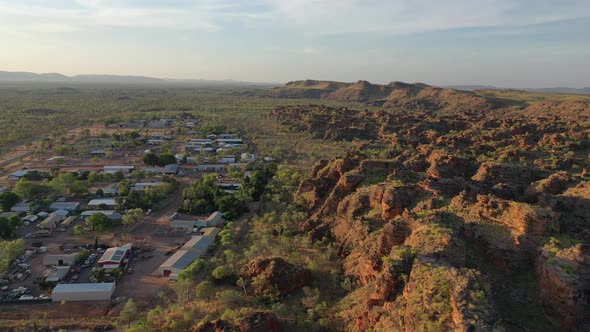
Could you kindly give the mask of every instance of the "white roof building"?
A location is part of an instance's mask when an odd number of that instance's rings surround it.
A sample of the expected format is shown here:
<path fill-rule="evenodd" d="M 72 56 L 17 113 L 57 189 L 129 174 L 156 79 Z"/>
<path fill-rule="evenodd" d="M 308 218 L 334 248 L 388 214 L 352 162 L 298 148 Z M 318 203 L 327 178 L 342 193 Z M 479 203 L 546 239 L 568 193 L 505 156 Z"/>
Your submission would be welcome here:
<path fill-rule="evenodd" d="M 100 198 L 96 199 L 92 199 L 88 204 L 89 207 L 96 207 L 101 205 L 112 206 L 116 206 L 116 202 L 114 198 Z"/>
<path fill-rule="evenodd" d="M 51 296 L 53 302 L 72 301 L 95 301 L 110 300 L 115 290 L 115 283 L 75 283 L 71 284 L 58 284 L 54 289 Z"/>
<path fill-rule="evenodd" d="M 50 205 L 50 209 L 57 210 L 62 210 L 73 211 L 79 208 L 81 203 L 77 202 L 55 202 Z"/>

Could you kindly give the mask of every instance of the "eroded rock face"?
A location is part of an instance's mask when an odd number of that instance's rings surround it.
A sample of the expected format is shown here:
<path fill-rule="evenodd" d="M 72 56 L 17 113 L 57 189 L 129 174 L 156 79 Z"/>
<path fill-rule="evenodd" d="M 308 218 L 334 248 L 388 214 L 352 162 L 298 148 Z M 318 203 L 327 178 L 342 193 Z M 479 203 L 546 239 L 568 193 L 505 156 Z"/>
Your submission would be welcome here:
<path fill-rule="evenodd" d="M 311 272 L 306 268 L 294 265 L 289 263 L 280 257 L 273 257 L 271 258 L 258 258 L 252 261 L 243 272 L 243 275 L 249 279 L 256 278 L 262 278 L 266 283 L 266 287 L 274 287 L 281 295 L 285 295 L 303 287 L 311 281 Z M 257 288 L 255 292 L 262 294 L 266 288 Z"/>
<path fill-rule="evenodd" d="M 430 165 L 426 172 L 427 175 L 435 179 L 459 177 L 470 178 L 474 173 L 476 169 L 476 165 L 472 160 L 461 158 L 443 153 L 439 151 L 432 153 L 428 159 Z"/>
<path fill-rule="evenodd" d="M 256 311 L 254 312 L 248 313 L 240 323 L 239 328 L 239 332 L 279 332 L 283 331 L 280 323 L 277 317 L 273 312 L 269 311 Z"/>
<path fill-rule="evenodd" d="M 566 249 L 554 251 L 546 249 L 541 250 L 537 263 L 537 270 L 542 303 L 546 313 L 552 320 L 556 322 L 566 331 L 582 331 L 590 325 L 590 247 L 579 244 Z"/>
<path fill-rule="evenodd" d="M 409 281 L 404 290 L 403 296 L 407 303 L 404 315 L 405 326 L 404 331 L 490 331 L 496 331 L 499 318 L 493 307 L 489 290 L 481 279 L 481 275 L 476 271 L 468 269 L 455 269 L 443 265 L 437 266 L 425 260 L 414 262 Z"/>
<path fill-rule="evenodd" d="M 228 332 L 232 331 L 232 329 L 229 324 L 228 324 L 220 319 L 218 319 L 214 321 L 208 321 L 199 325 L 198 327 L 191 328 L 191 332 Z"/>

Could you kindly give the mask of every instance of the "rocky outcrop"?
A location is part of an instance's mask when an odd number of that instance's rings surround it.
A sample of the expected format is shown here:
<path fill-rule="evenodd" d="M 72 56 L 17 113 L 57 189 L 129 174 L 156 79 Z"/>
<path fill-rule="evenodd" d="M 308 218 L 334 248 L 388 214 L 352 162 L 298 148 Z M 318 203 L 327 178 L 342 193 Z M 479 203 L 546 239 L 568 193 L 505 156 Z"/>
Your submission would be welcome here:
<path fill-rule="evenodd" d="M 459 177 L 470 178 L 476 170 L 476 166 L 472 160 L 457 157 L 440 152 L 433 152 L 428 159 L 430 166 L 427 170 L 427 175 L 435 179 Z"/>
<path fill-rule="evenodd" d="M 548 317 L 558 324 L 566 331 L 585 331 L 590 325 L 590 246 L 578 244 L 571 247 L 563 249 L 550 245 L 542 250 L 537 261 L 537 271 L 542 303 Z"/>
<path fill-rule="evenodd" d="M 259 283 L 255 290 L 258 295 L 262 295 L 267 290 L 272 287 L 278 291 L 280 295 L 285 295 L 303 287 L 309 283 L 311 279 L 311 272 L 307 269 L 303 267 L 294 265 L 289 263 L 280 257 L 274 257 L 270 258 L 258 258 L 254 260 L 246 267 L 242 273 L 249 280 L 256 278 L 263 281 Z"/>
<path fill-rule="evenodd" d="M 207 321 L 191 329 L 191 332 L 229 332 L 233 330 L 229 324 L 225 322 L 220 319 L 218 319 L 214 321 Z"/>
<path fill-rule="evenodd" d="M 249 313 L 240 321 L 239 328 L 239 332 L 279 332 L 283 331 L 280 323 L 276 315 L 271 311 L 255 311 Z"/>
<path fill-rule="evenodd" d="M 458 269 L 447 267 L 443 265 L 434 265 L 426 260 L 417 260 L 414 264 L 408 283 L 403 292 L 403 296 L 407 303 L 404 314 L 405 331 L 498 331 L 499 325 L 499 318 L 494 309 L 489 290 L 477 271 L 466 269 Z"/>

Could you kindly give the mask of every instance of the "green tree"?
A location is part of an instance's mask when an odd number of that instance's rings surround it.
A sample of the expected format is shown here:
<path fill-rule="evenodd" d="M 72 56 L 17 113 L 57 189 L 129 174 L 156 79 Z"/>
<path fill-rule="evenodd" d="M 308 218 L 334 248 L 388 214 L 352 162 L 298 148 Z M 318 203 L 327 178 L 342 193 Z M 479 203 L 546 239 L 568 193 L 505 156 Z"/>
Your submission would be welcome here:
<path fill-rule="evenodd" d="M 0 238 L 4 239 L 8 239 L 13 237 L 15 234 L 16 229 L 15 228 L 9 220 L 9 219 L 4 217 L 0 217 Z"/>
<path fill-rule="evenodd" d="M 212 273 L 213 278 L 219 281 L 224 281 L 228 279 L 233 276 L 231 269 L 225 265 L 220 265 L 213 270 Z"/>
<path fill-rule="evenodd" d="M 159 160 L 158 156 L 154 153 L 151 152 L 144 155 L 143 160 L 144 164 L 148 166 L 155 166 L 159 164 Z"/>
<path fill-rule="evenodd" d="M 118 322 L 120 324 L 126 324 L 128 328 L 129 326 L 130 328 L 131 323 L 137 319 L 139 315 L 139 309 L 135 300 L 131 298 L 127 302 L 124 307 L 121 311 L 119 315 Z"/>
<path fill-rule="evenodd" d="M 165 166 L 171 164 L 176 164 L 177 162 L 176 158 L 173 154 L 165 153 L 167 154 L 162 154 L 159 156 L 158 157 L 158 165 L 161 166 Z"/>
<path fill-rule="evenodd" d="M 110 230 L 113 226 L 113 220 L 104 214 L 99 212 L 100 213 L 95 213 L 88 217 L 87 222 L 88 226 L 94 231 L 102 232 L 105 231 Z"/>
<path fill-rule="evenodd" d="M 73 231 L 75 235 L 79 235 L 83 233 L 83 226 L 81 225 L 76 225 L 73 227 Z"/>
<path fill-rule="evenodd" d="M 196 287 L 195 291 L 197 298 L 204 299 L 211 299 L 215 294 L 215 288 L 213 284 L 209 281 L 203 281 Z"/>
<path fill-rule="evenodd" d="M 0 272 L 5 271 L 16 259 L 24 254 L 25 250 L 24 243 L 24 239 L 18 239 L 13 241 L 0 241 Z"/>
<path fill-rule="evenodd" d="M 139 208 L 136 208 L 128 210 L 127 214 L 124 215 L 122 219 L 122 224 L 127 225 L 132 224 L 138 222 L 144 214 L 144 213 L 143 209 Z"/>
<path fill-rule="evenodd" d="M 11 210 L 11 208 L 21 200 L 20 196 L 18 194 L 8 191 L 0 193 L 0 207 L 1 207 L 3 211 L 7 212 Z"/>

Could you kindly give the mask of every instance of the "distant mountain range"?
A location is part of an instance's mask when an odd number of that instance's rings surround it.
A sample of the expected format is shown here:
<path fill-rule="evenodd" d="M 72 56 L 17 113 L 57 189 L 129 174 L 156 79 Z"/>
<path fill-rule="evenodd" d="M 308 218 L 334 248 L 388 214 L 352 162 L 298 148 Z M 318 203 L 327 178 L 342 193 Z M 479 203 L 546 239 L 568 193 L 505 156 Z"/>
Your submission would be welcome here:
<path fill-rule="evenodd" d="M 167 79 L 142 76 L 114 75 L 82 75 L 68 76 L 57 73 L 46 73 L 18 72 L 0 71 L 0 82 L 43 82 L 98 83 L 115 83 L 138 84 L 159 84 L 178 83 L 202 85 L 235 85 L 264 86 L 269 87 L 278 85 L 275 83 L 261 83 L 226 80 L 176 79 Z"/>
<path fill-rule="evenodd" d="M 58 73 L 46 73 L 20 72 L 0 71 L 0 82 L 55 82 L 88 83 L 115 83 L 138 84 L 167 84 L 171 83 L 182 84 L 207 85 L 246 86 L 273 87 L 282 85 L 278 83 L 268 83 L 248 82 L 229 80 L 178 79 L 170 79 L 141 76 L 117 75 L 82 75 L 68 76 Z M 579 88 L 559 87 L 553 88 L 518 88 L 515 90 L 544 93 L 588 94 L 590 94 L 590 87 Z M 506 88 L 502 88 L 486 85 L 451 85 L 442 87 L 452 89 L 468 91 L 481 90 L 506 90 Z M 350 85 L 346 83 L 334 82 L 330 83 L 334 83 Z M 312 82 L 310 79 L 306 82 Z"/>
<path fill-rule="evenodd" d="M 519 88 L 514 90 L 519 90 L 523 91 L 545 93 L 552 93 L 575 94 L 590 94 L 590 87 L 579 88 L 559 87 L 552 88 Z M 452 85 L 443 87 L 450 88 L 460 90 L 470 91 L 479 90 L 506 90 L 506 88 L 501 88 L 493 86 L 483 85 Z"/>

